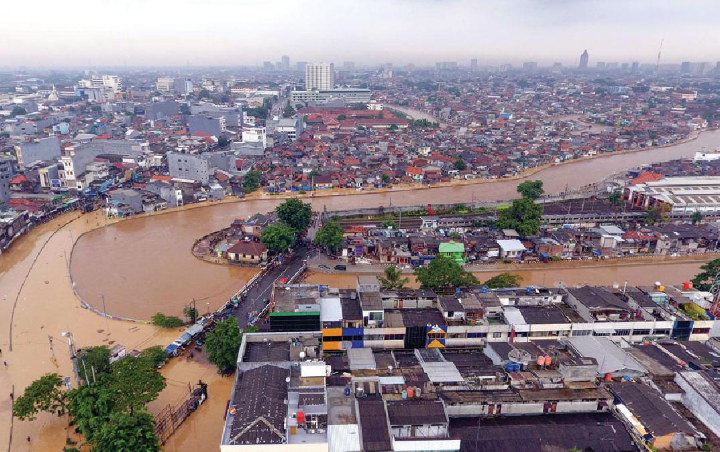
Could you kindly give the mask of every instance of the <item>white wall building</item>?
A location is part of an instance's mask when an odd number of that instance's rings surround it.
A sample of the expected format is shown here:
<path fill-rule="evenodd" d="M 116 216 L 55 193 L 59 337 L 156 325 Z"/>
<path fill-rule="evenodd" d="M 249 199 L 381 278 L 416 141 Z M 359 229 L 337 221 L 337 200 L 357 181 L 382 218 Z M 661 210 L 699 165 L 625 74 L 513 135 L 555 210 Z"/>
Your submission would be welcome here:
<path fill-rule="evenodd" d="M 334 67 L 333 63 L 314 63 L 312 64 L 308 63 L 305 68 L 305 82 L 306 90 L 310 91 L 313 90 L 329 90 L 333 89 L 335 84 Z"/>
<path fill-rule="evenodd" d="M 168 92 L 173 90 L 174 86 L 174 78 L 170 77 L 158 77 L 156 84 L 157 90 L 163 92 Z"/>

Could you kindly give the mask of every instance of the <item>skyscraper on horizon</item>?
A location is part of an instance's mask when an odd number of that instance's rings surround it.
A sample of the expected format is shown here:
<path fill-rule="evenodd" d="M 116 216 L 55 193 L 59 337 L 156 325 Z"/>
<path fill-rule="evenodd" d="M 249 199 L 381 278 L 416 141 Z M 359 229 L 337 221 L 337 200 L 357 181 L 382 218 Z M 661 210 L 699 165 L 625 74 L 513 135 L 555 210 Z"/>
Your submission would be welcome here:
<path fill-rule="evenodd" d="M 286 55 L 283 55 L 281 58 L 281 69 L 286 71 L 290 69 L 290 57 Z"/>
<path fill-rule="evenodd" d="M 478 60 L 476 59 L 471 59 L 470 64 L 470 71 L 473 72 L 477 72 L 478 68 Z"/>
<path fill-rule="evenodd" d="M 334 63 L 308 63 L 305 68 L 305 86 L 307 91 L 314 90 L 332 90 L 335 84 Z"/>
<path fill-rule="evenodd" d="M 589 61 L 589 55 L 587 50 L 585 49 L 583 53 L 581 54 L 580 59 L 579 68 L 582 69 L 587 69 Z"/>

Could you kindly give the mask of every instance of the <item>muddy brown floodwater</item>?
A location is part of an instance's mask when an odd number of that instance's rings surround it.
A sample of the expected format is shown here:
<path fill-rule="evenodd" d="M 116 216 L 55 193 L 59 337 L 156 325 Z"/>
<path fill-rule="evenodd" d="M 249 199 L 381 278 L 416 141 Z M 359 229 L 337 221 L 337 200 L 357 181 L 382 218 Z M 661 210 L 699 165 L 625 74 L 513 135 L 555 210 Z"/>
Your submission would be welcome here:
<path fill-rule="evenodd" d="M 522 285 L 542 285 L 555 287 L 561 284 L 569 286 L 586 284 L 597 285 L 610 285 L 617 284 L 622 285 L 626 281 L 631 285 L 651 285 L 658 281 L 669 284 L 676 284 L 688 280 L 697 273 L 699 268 L 705 261 L 679 262 L 629 264 L 625 262 L 610 266 L 598 266 L 591 264 L 576 263 L 577 267 L 556 267 L 550 266 L 545 269 L 533 268 L 524 268 L 520 266 L 508 266 L 500 270 L 473 272 L 481 282 L 505 271 L 523 276 Z M 351 266 L 348 273 L 340 274 L 330 274 L 315 272 L 308 273 L 302 282 L 325 284 L 340 288 L 355 288 L 357 274 L 353 273 Z M 412 275 L 406 275 L 410 280 L 410 286 L 414 288 L 420 287 Z"/>
<path fill-rule="evenodd" d="M 215 265 L 200 261 L 192 256 L 190 249 L 195 240 L 208 233 L 226 226 L 236 217 L 246 218 L 257 212 L 269 212 L 281 199 L 267 195 L 267 199 L 219 204 L 202 208 L 193 208 L 126 220 L 89 232 L 78 239 L 72 254 L 71 272 L 80 296 L 101 310 L 103 305 L 112 314 L 144 319 L 159 311 L 180 316 L 183 306 L 195 299 L 200 312 L 219 307 L 255 273 L 250 269 Z M 643 164 L 691 156 L 700 148 L 714 149 L 720 142 L 720 130 L 703 132 L 697 139 L 671 146 L 578 161 L 546 168 L 529 177 L 542 180 L 547 193 L 551 194 L 596 182 L 614 173 Z M 315 209 L 335 210 L 384 205 L 418 205 L 430 203 L 466 202 L 470 200 L 487 200 L 508 199 L 516 196 L 515 186 L 523 179 L 518 179 L 420 190 L 316 197 L 310 200 Z M 591 282 L 601 274 L 614 279 L 618 270 L 604 268 L 585 273 L 570 273 L 551 277 L 572 284 L 585 281 Z M 552 281 L 546 275 L 546 283 L 551 285 Z"/>
<path fill-rule="evenodd" d="M 12 421 L 9 390 L 20 396 L 28 384 L 45 373 L 56 372 L 63 376 L 72 376 L 72 365 L 61 332 L 72 331 L 79 347 L 122 344 L 130 349 L 169 344 L 181 330 L 164 331 L 150 325 L 108 320 L 82 308 L 72 289 L 68 261 L 72 253 L 71 268 L 77 291 L 96 306 L 102 306 L 103 295 L 108 312 L 145 319 L 158 310 L 178 315 L 184 305 L 196 298 L 198 310 L 215 308 L 253 274 L 253 270 L 219 266 L 199 261 L 192 257 L 190 247 L 197 238 L 225 226 L 234 218 L 272 210 L 280 200 L 267 195 L 266 199 L 193 208 L 125 220 L 115 223 L 102 217 L 100 212 L 80 216 L 76 213 L 69 213 L 33 230 L 0 256 L 0 347 L 8 368 L 0 368 L 0 386 L 8 391 L 0 397 L 0 447 L 20 452 L 61 450 L 67 430 L 66 419 L 43 414 L 34 422 Z M 188 419 L 166 446 L 168 451 L 217 450 L 225 405 L 232 381 L 220 378 L 209 364 L 199 359 L 195 361 L 175 360 L 163 369 L 169 386 L 149 408 L 153 414 L 181 399 L 188 385 L 202 379 L 209 383 L 210 400 Z M 544 180 L 549 193 L 594 182 L 623 169 L 641 164 L 690 156 L 702 147 L 713 149 L 720 144 L 720 131 L 704 132 L 697 141 L 671 147 L 552 167 L 530 177 Z M 485 200 L 511 198 L 519 181 L 505 180 L 491 183 L 390 193 L 319 197 L 312 200 L 316 210 L 326 206 L 329 210 L 393 204 L 402 205 L 469 201 L 472 197 Z M 659 280 L 670 283 L 685 280 L 700 264 L 680 261 L 674 264 L 584 268 L 525 269 L 526 283 L 553 285 L 556 280 L 567 284 L 623 282 L 644 284 Z M 351 287 L 355 284 L 354 276 L 309 275 L 333 285 Z M 484 280 L 493 273 L 484 273 L 478 276 Z M 54 349 L 50 348 L 49 336 L 53 337 Z"/>

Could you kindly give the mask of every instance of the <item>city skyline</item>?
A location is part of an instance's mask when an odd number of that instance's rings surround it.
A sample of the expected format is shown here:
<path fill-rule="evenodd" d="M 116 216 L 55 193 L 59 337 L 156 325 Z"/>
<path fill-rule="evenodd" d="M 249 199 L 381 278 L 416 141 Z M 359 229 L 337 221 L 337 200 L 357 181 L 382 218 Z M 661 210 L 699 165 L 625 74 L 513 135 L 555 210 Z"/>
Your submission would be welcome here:
<path fill-rule="evenodd" d="M 475 57 L 481 65 L 536 61 L 542 64 L 560 63 L 577 65 L 578 55 L 587 47 L 591 66 L 598 61 L 654 63 L 662 38 L 664 42 L 661 63 L 720 60 L 720 54 L 712 48 L 698 43 L 720 42 L 720 32 L 711 21 L 720 11 L 720 4 L 704 0 L 691 3 L 642 0 L 628 4 L 615 1 L 516 0 L 512 1 L 426 0 L 415 2 L 404 0 L 331 3 L 314 0 L 291 2 L 279 0 L 260 3 L 217 0 L 200 3 L 194 0 L 140 2 L 130 0 L 114 11 L 111 20 L 99 19 L 88 0 L 76 0 L 70 8 L 53 9 L 50 1 L 40 1 L 31 27 L 25 9 L 18 3 L 6 4 L 3 41 L 10 43 L 0 49 L 0 66 L 187 66 L 261 66 L 263 61 L 289 55 L 292 61 L 333 62 L 352 60 L 362 65 L 384 63 L 430 65 L 437 61 L 458 61 L 465 66 Z M 237 22 L 242 16 L 254 19 Z"/>

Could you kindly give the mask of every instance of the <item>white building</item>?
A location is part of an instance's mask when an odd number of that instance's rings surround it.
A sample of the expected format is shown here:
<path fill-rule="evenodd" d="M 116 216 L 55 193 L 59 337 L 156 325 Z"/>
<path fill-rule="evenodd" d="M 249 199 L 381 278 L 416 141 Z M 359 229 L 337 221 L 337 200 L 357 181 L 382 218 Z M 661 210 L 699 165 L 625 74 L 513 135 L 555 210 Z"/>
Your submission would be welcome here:
<path fill-rule="evenodd" d="M 362 103 L 366 104 L 370 102 L 372 94 L 369 89 L 357 88 L 337 88 L 339 89 L 321 90 L 291 91 L 291 103 L 301 102 L 305 103 L 309 102 L 314 103 L 326 103 L 334 101 L 340 101 L 346 104 L 357 103 Z"/>
<path fill-rule="evenodd" d="M 156 84 L 156 89 L 161 92 L 168 92 L 173 90 L 174 86 L 174 78 L 170 77 L 158 77 Z"/>
<path fill-rule="evenodd" d="M 307 91 L 318 90 L 332 90 L 335 84 L 334 71 L 334 67 L 333 63 L 312 63 L 314 64 L 307 63 L 305 70 L 305 85 Z"/>
<path fill-rule="evenodd" d="M 266 127 L 244 127 L 242 131 L 242 143 L 262 143 L 262 147 L 264 150 L 267 146 L 267 142 Z"/>
<path fill-rule="evenodd" d="M 510 240 L 496 240 L 500 248 L 500 257 L 512 259 L 513 258 L 520 258 L 526 249 L 522 243 L 516 239 Z"/>
<path fill-rule="evenodd" d="M 696 162 L 701 161 L 711 161 L 720 160 L 720 152 L 715 151 L 717 152 L 696 152 L 693 160 Z"/>
<path fill-rule="evenodd" d="M 651 181 L 626 187 L 623 199 L 635 206 L 651 208 L 664 204 L 671 207 L 671 213 L 686 214 L 695 212 L 710 213 L 720 212 L 720 176 L 710 176 L 694 177 L 668 177 L 655 181 Z"/>
<path fill-rule="evenodd" d="M 281 118 L 278 122 L 275 129 L 275 133 L 287 133 L 289 139 L 294 140 L 303 133 L 304 129 L 304 123 L 302 118 L 299 114 L 295 118 Z"/>

